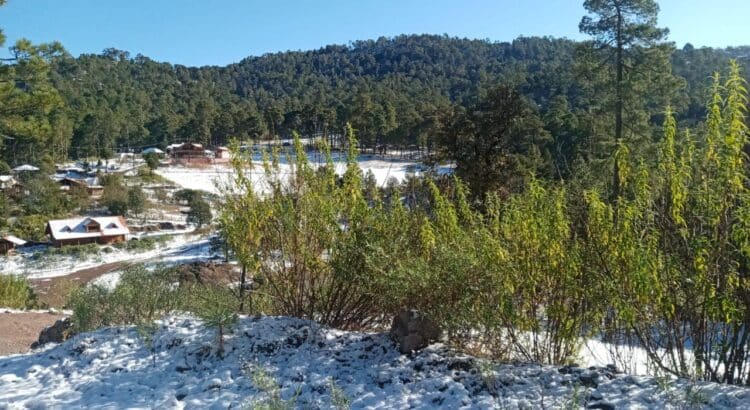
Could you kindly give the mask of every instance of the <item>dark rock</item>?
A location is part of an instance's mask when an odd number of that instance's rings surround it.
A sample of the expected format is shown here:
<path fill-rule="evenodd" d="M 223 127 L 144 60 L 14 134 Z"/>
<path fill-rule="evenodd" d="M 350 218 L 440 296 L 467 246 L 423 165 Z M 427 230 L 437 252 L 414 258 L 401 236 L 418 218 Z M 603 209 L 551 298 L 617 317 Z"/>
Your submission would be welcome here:
<path fill-rule="evenodd" d="M 602 401 L 601 402 L 593 403 L 588 405 L 587 408 L 588 409 L 610 410 L 616 410 L 616 406 L 613 404 L 608 402 Z"/>
<path fill-rule="evenodd" d="M 599 377 L 598 373 L 594 371 L 583 373 L 578 376 L 580 384 L 586 387 L 596 388 L 598 387 Z"/>
<path fill-rule="evenodd" d="M 562 374 L 568 374 L 581 373 L 583 370 L 575 364 L 571 364 L 573 365 L 567 365 L 562 367 L 557 371 Z"/>
<path fill-rule="evenodd" d="M 428 345 L 432 342 L 438 340 L 442 332 L 438 325 L 415 310 L 402 310 L 394 316 L 391 327 L 390 336 L 397 345 L 401 353 L 404 354 L 414 351 L 420 350 Z"/>
<path fill-rule="evenodd" d="M 59 320 L 58 320 L 51 326 L 44 328 L 40 333 L 38 340 L 31 345 L 32 350 L 33 349 L 40 347 L 48 343 L 60 343 L 68 339 L 73 335 L 72 324 L 70 318 L 64 318 Z"/>
<path fill-rule="evenodd" d="M 473 361 L 471 360 L 462 361 L 464 360 L 456 360 L 449 364 L 448 367 L 449 370 L 456 370 L 467 371 L 471 370 L 474 366 Z"/>

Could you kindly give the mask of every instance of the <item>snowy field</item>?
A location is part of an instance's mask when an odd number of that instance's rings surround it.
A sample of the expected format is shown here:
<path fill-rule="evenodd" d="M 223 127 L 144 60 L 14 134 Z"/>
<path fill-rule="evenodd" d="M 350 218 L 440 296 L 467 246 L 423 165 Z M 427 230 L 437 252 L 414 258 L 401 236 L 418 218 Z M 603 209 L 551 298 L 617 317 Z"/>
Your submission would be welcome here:
<path fill-rule="evenodd" d="M 106 329 L 76 336 L 67 342 L 31 353 L 0 358 L 0 408 L 122 408 L 126 407 L 171 409 L 198 408 L 222 409 L 266 404 L 275 393 L 295 408 L 330 408 L 345 401 L 353 408 L 501 408 L 505 409 L 576 408 L 660 409 L 668 408 L 750 409 L 750 390 L 742 387 L 626 375 L 611 367 L 588 368 L 529 365 L 495 365 L 458 353 L 438 344 L 413 355 L 400 355 L 387 335 L 337 331 L 321 327 L 313 322 L 283 317 L 241 318 L 233 334 L 227 338 L 225 357 L 217 356 L 214 330 L 203 327 L 199 320 L 186 316 L 170 316 L 161 321 L 147 343 L 134 327 Z"/>
<path fill-rule="evenodd" d="M 165 178 L 184 188 L 207 191 L 216 194 L 220 193 L 219 187 L 231 182 L 234 172 L 228 165 L 215 164 L 204 168 L 198 168 L 177 166 L 158 168 L 155 172 Z M 400 182 L 406 179 L 407 175 L 419 175 L 424 166 L 417 162 L 409 161 L 375 159 L 369 156 L 362 156 L 358 162 L 364 173 L 372 172 L 378 184 L 384 187 L 391 178 Z M 266 185 L 262 166 L 259 161 L 249 173 L 258 191 L 263 193 Z M 335 164 L 337 174 L 343 174 L 346 168 L 346 163 L 338 160 Z M 280 173 L 288 175 L 291 170 L 291 166 L 283 162 L 280 166 Z M 448 173 L 452 172 L 452 166 L 438 166 L 437 173 Z M 315 160 L 315 155 L 310 157 L 312 165 L 322 165 L 323 163 Z"/>
<path fill-rule="evenodd" d="M 111 251 L 90 255 L 83 258 L 72 256 L 54 255 L 47 257 L 43 256 L 35 258 L 34 251 L 26 251 L 10 256 L 0 257 L 0 273 L 22 275 L 30 279 L 43 279 L 64 276 L 80 270 L 116 262 L 145 262 L 154 260 L 168 264 L 186 263 L 209 258 L 209 239 L 193 235 L 173 235 L 166 243 L 160 244 L 153 250 L 142 252 L 136 252 L 110 247 Z"/>

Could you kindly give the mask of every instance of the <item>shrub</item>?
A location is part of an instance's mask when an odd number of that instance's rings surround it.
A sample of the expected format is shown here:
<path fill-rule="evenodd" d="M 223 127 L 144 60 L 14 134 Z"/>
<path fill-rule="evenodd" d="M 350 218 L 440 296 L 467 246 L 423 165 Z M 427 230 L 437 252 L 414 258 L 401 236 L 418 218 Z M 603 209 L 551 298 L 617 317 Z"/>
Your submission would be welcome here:
<path fill-rule="evenodd" d="M 46 240 L 45 228 L 48 218 L 43 215 L 27 215 L 19 218 L 11 225 L 11 231 L 14 235 L 27 240 L 38 241 L 42 241 Z"/>
<path fill-rule="evenodd" d="M 143 155 L 143 158 L 146 163 L 147 167 L 152 171 L 157 169 L 159 167 L 160 161 L 159 157 L 157 154 L 153 153 L 148 153 Z"/>
<path fill-rule="evenodd" d="M 196 190 L 188 189 L 181 189 L 177 191 L 173 194 L 174 200 L 180 202 L 185 203 L 189 205 L 197 199 L 202 197 L 201 192 Z"/>
<path fill-rule="evenodd" d="M 59 248 L 55 247 L 48 247 L 42 252 L 35 255 L 35 258 L 43 257 L 66 256 L 73 256 L 77 258 L 82 258 L 99 254 L 102 249 L 98 244 L 92 243 L 88 244 L 63 246 Z"/>
<path fill-rule="evenodd" d="M 19 309 L 32 309 L 38 307 L 36 296 L 28 281 L 24 278 L 20 276 L 8 275 L 4 275 L 0 274 L 0 306 L 3 307 Z"/>
<path fill-rule="evenodd" d="M 199 228 L 206 224 L 210 223 L 212 219 L 212 215 L 210 206 L 208 202 L 201 197 L 199 196 L 194 198 L 190 204 L 190 208 L 187 215 L 187 222 L 194 224 Z"/>
<path fill-rule="evenodd" d="M 89 331 L 105 326 L 148 323 L 182 305 L 181 291 L 173 286 L 175 275 L 171 269 L 157 268 L 151 273 L 144 266 L 135 266 L 126 269 L 123 273 L 117 286 L 112 291 L 97 285 L 84 286 L 74 291 L 66 304 L 73 312 L 73 322 L 77 332 Z"/>
<path fill-rule="evenodd" d="M 130 212 L 136 216 L 142 214 L 145 210 L 147 206 L 148 202 L 146 198 L 145 194 L 142 189 L 138 186 L 132 186 L 127 191 L 127 208 Z"/>
<path fill-rule="evenodd" d="M 132 239 L 128 241 L 116 243 L 114 246 L 120 249 L 124 249 L 129 251 L 138 252 L 142 252 L 152 250 L 159 246 L 165 243 L 169 238 L 163 234 L 159 236 L 152 236 L 144 237 L 137 239 Z"/>
<path fill-rule="evenodd" d="M 113 180 L 104 185 L 104 190 L 100 202 L 112 215 L 125 215 L 128 209 L 128 191 L 122 182 L 117 179 L 113 179 Z"/>
<path fill-rule="evenodd" d="M 372 276 L 361 275 L 353 269 L 341 274 L 333 269 L 329 256 L 334 254 L 337 244 L 346 241 L 360 221 L 364 224 L 369 215 L 368 206 L 361 189 L 361 172 L 356 164 L 356 142 L 350 128 L 349 133 L 350 141 L 349 164 L 342 184 L 337 184 L 332 161 L 328 154 L 328 166 L 321 172 L 314 171 L 308 162 L 299 138 L 295 138 L 295 157 L 289 159 L 293 166 L 288 179 L 280 177 L 278 157 L 266 158 L 264 165 L 270 193 L 261 195 L 253 190 L 251 178 L 245 174 L 248 158 L 235 156 L 234 166 L 238 176 L 233 191 L 226 195 L 220 219 L 224 237 L 243 267 L 249 272 L 265 277 L 264 293 L 274 313 L 312 319 L 328 325 L 345 328 L 359 327 L 370 323 L 380 315 L 380 306 L 373 303 L 368 287 Z"/>
<path fill-rule="evenodd" d="M 188 292 L 189 297 L 187 307 L 201 318 L 208 327 L 216 329 L 217 334 L 217 353 L 219 357 L 223 357 L 225 349 L 225 335 L 229 332 L 238 319 L 237 310 L 236 299 L 229 289 L 220 287 L 216 285 L 208 284 L 203 286 L 192 285 Z"/>

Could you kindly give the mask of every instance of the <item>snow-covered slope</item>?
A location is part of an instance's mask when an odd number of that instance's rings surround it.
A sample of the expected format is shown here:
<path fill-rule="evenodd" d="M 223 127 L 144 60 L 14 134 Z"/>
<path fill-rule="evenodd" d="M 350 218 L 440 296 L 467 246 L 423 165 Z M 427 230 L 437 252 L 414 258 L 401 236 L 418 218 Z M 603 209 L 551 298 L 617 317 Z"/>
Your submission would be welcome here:
<path fill-rule="evenodd" d="M 274 396 L 271 379 L 278 381 L 280 398 L 299 408 L 328 408 L 346 401 L 353 408 L 583 408 L 680 408 L 693 405 L 709 408 L 750 408 L 750 390 L 738 387 L 674 380 L 669 381 L 621 374 L 610 368 L 545 367 L 536 365 L 507 365 L 491 366 L 469 356 L 456 353 L 441 345 L 434 345 L 412 356 L 400 355 L 386 335 L 336 331 L 303 320 L 279 317 L 241 318 L 233 334 L 228 338 L 223 359 L 216 354 L 215 333 L 190 316 L 170 316 L 161 321 L 151 337 L 145 337 L 134 328 L 113 328 L 77 336 L 63 344 L 28 354 L 0 358 L 0 408 L 234 408 L 263 403 Z"/>

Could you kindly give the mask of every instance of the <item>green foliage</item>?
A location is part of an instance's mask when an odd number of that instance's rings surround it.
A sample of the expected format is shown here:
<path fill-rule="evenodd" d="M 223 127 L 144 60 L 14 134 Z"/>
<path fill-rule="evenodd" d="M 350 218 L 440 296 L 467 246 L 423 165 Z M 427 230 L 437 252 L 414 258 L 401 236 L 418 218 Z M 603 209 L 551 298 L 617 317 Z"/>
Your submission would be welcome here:
<path fill-rule="evenodd" d="M 526 177 L 534 173 L 550 175 L 551 170 L 547 169 L 532 157 L 541 149 L 545 149 L 545 155 L 549 156 L 550 142 L 549 134 L 543 129 L 543 124 L 524 97 L 510 86 L 504 85 L 492 89 L 475 105 L 465 110 L 460 108 L 448 119 L 441 133 L 441 157 L 456 160 L 456 174 L 468 184 L 471 191 L 477 198 L 482 198 L 487 192 L 500 190 L 509 191 L 518 191 Z"/>
<path fill-rule="evenodd" d="M 737 64 L 732 64 L 726 81 L 719 87 L 717 74 L 714 96 L 709 104 L 707 126 L 696 142 L 689 133 L 678 133 L 672 114 L 668 109 L 656 168 L 650 172 L 641 164 L 622 181 L 627 194 L 614 206 L 603 201 L 594 193 L 588 193 L 589 217 L 587 223 L 588 242 L 591 250 L 586 259 L 595 269 L 606 273 L 610 287 L 608 294 L 620 295 L 611 301 L 620 324 L 634 333 L 657 367 L 674 375 L 733 383 L 743 382 L 745 361 L 739 353 L 747 348 L 742 336 L 750 309 L 746 276 L 749 208 L 743 147 L 747 145 L 747 128 L 745 124 L 746 92 Z M 633 159 L 628 159 L 622 163 L 629 167 Z"/>
<path fill-rule="evenodd" d="M 137 216 L 143 213 L 148 205 L 148 201 L 143 191 L 140 186 L 126 187 L 121 175 L 108 174 L 102 177 L 102 184 L 104 188 L 100 203 L 107 208 L 111 215 L 125 215 L 128 211 Z"/>
<path fill-rule="evenodd" d="M 7 308 L 24 309 L 32 309 L 38 307 L 36 297 L 28 281 L 21 276 L 7 275 L 0 274 L 0 306 Z"/>
<path fill-rule="evenodd" d="M 133 214 L 137 216 L 141 214 L 147 209 L 148 201 L 143 191 L 140 186 L 132 186 L 127 191 L 127 209 Z"/>
<path fill-rule="evenodd" d="M 133 239 L 123 242 L 118 242 L 114 244 L 115 247 L 129 251 L 137 252 L 141 252 L 148 251 L 155 249 L 167 241 L 169 237 L 162 235 L 164 236 L 152 236 L 142 237 L 138 239 Z"/>
<path fill-rule="evenodd" d="M 120 281 L 113 291 L 97 285 L 91 285 L 80 287 L 72 293 L 67 303 L 67 307 L 73 311 L 72 321 L 77 332 L 89 331 L 106 326 L 151 323 L 162 315 L 180 307 L 183 299 L 179 290 L 173 286 L 174 274 L 170 269 L 158 268 L 152 272 L 141 266 L 134 266 L 126 269 L 120 277 Z"/>
<path fill-rule="evenodd" d="M 201 318 L 206 326 L 216 329 L 217 345 L 217 353 L 219 357 L 223 357 L 225 350 L 225 336 L 238 321 L 236 299 L 229 289 L 210 284 L 203 286 L 194 286 L 189 290 L 190 302 L 194 307 L 193 312 Z"/>
<path fill-rule="evenodd" d="M 15 235 L 26 240 L 38 241 L 42 241 L 46 240 L 45 228 L 48 218 L 43 215 L 28 215 L 18 218 L 10 227 L 10 231 Z"/>
<path fill-rule="evenodd" d="M 38 174 L 28 179 L 23 182 L 25 192 L 21 200 L 21 204 L 26 215 L 42 215 L 53 216 L 64 215 L 69 209 L 69 205 L 67 199 L 61 191 L 58 184 L 45 175 Z"/>
<path fill-rule="evenodd" d="M 343 390 L 336 382 L 332 377 L 329 381 L 329 386 L 331 401 L 331 407 L 337 410 L 348 410 L 350 407 L 350 399 L 348 398 Z"/>
<path fill-rule="evenodd" d="M 111 215 L 125 215 L 128 208 L 128 190 L 122 185 L 117 185 L 111 184 L 105 186 L 103 192 L 100 202 L 108 210 Z"/>
<path fill-rule="evenodd" d="M 200 191 L 189 189 L 181 189 L 176 191 L 173 195 L 175 201 L 187 203 L 189 205 L 196 200 L 202 198 L 202 195 Z"/>
<path fill-rule="evenodd" d="M 254 410 L 290 410 L 295 408 L 299 393 L 299 389 L 292 398 L 284 399 L 281 394 L 281 388 L 279 384 L 265 369 L 256 366 L 247 370 L 250 374 L 253 385 L 264 397 L 254 400 L 248 403 L 250 408 Z"/>
<path fill-rule="evenodd" d="M 24 162 L 38 163 L 45 154 L 55 158 L 65 158 L 71 132 L 71 126 L 64 112 L 64 103 L 58 91 L 52 84 L 49 77 L 52 61 L 66 53 L 59 43 L 34 45 L 28 40 L 20 38 L 10 49 L 10 57 L 0 62 L 0 106 L 2 110 L 0 126 L 0 158 L 6 162 L 17 164 Z M 0 47 L 4 46 L 5 37 L 0 35 Z"/>
<path fill-rule="evenodd" d="M 263 277 L 267 282 L 263 294 L 276 313 L 314 319 L 330 325 L 344 327 L 358 327 L 374 319 L 372 297 L 367 294 L 368 283 L 372 278 L 348 268 L 346 272 L 336 272 L 333 266 L 337 263 L 336 246 L 356 240 L 358 228 L 372 215 L 362 194 L 361 172 L 356 164 L 356 141 L 350 127 L 348 165 L 341 184 L 337 184 L 330 156 L 327 165 L 319 172 L 314 171 L 307 159 L 299 139 L 295 138 L 295 153 L 286 158 L 293 166 L 288 178 L 279 173 L 279 157 L 273 153 L 264 162 L 265 176 L 269 186 L 269 194 L 261 194 L 254 191 L 247 169 L 251 166 L 249 157 L 235 155 L 234 165 L 237 176 L 224 199 L 220 219 L 224 238 L 239 260 L 252 274 Z"/>
<path fill-rule="evenodd" d="M 160 159 L 158 155 L 154 153 L 148 153 L 143 155 L 143 159 L 144 159 L 146 163 L 148 168 L 152 171 L 157 169 L 158 168 L 160 163 Z"/>
<path fill-rule="evenodd" d="M 210 204 L 200 196 L 197 196 L 190 201 L 190 207 L 187 216 L 187 222 L 194 224 L 199 228 L 206 224 L 210 224 L 212 220 L 212 214 Z"/>
<path fill-rule="evenodd" d="M 101 251 L 101 247 L 97 244 L 91 242 L 90 244 L 76 245 L 70 245 L 57 248 L 58 247 L 48 247 L 42 252 L 34 255 L 35 258 L 50 258 L 56 256 L 72 256 L 78 258 L 83 258 L 94 255 L 98 255 Z"/>

